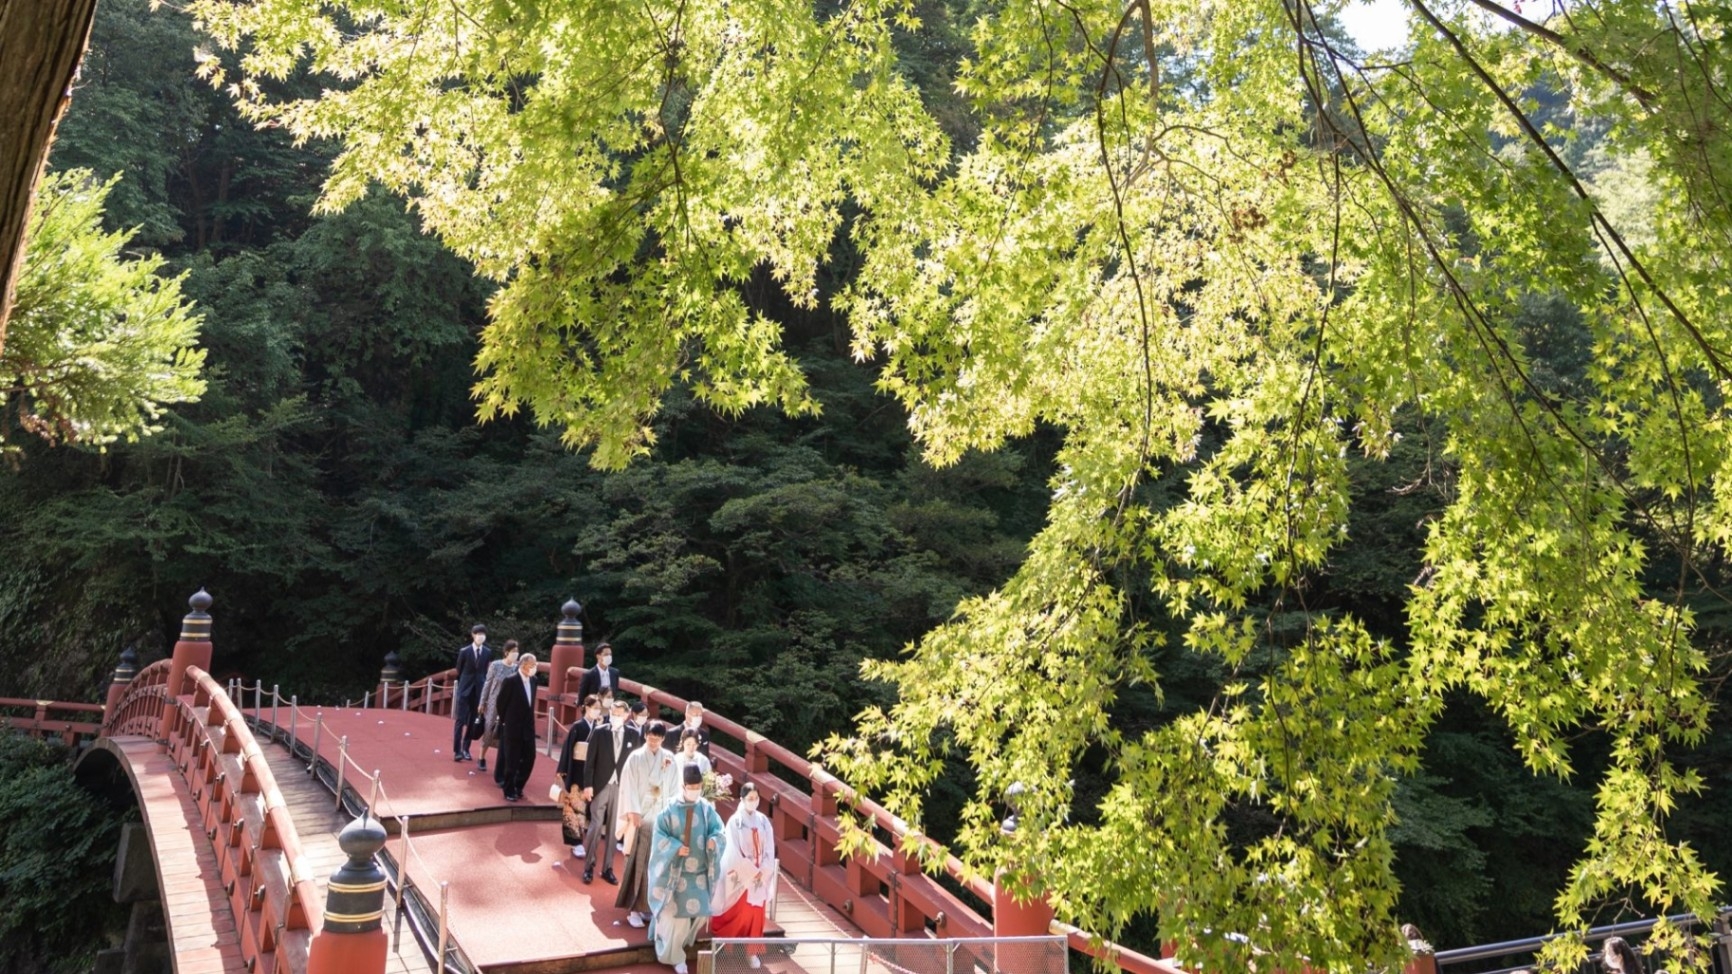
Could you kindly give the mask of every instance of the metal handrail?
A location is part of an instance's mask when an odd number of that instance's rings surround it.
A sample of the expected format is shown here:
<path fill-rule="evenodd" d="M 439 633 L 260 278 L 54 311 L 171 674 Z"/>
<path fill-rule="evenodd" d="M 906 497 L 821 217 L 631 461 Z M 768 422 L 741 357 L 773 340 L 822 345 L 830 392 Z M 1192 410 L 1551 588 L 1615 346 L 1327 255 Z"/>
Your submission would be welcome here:
<path fill-rule="evenodd" d="M 1545 935 L 1441 951 L 1433 954 L 1440 973 L 1447 966 L 1466 964 L 1475 961 L 1535 953 L 1552 941 L 1572 935 L 1567 933 L 1551 933 Z M 1650 932 L 1658 922 L 1658 918 L 1646 918 L 1591 928 L 1581 935 L 1584 942 L 1600 941 L 1613 936 L 1626 937 Z M 1681 928 L 1700 925 L 1703 921 L 1694 914 L 1685 913 L 1665 917 L 1668 923 Z M 1732 918 L 1732 907 L 1722 907 L 1712 923 Z M 1722 930 L 1713 933 L 1716 944 L 1726 944 L 1730 936 Z"/>

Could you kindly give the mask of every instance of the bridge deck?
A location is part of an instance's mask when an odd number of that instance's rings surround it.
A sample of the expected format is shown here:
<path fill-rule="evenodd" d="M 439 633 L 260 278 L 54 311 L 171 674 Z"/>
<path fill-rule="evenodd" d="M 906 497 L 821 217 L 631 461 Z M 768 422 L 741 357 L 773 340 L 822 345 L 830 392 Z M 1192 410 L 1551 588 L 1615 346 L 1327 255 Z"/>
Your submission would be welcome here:
<path fill-rule="evenodd" d="M 326 708 L 317 737 L 317 753 L 335 766 L 345 736 L 349 761 L 344 783 L 394 830 L 396 816 L 409 816 L 409 853 L 404 857 L 402 836 L 394 834 L 385 850 L 393 859 L 407 859 L 407 876 L 437 911 L 440 883 L 446 883 L 450 936 L 474 965 L 486 971 L 540 974 L 582 970 L 667 971 L 654 963 L 645 932 L 625 924 L 626 911 L 612 905 L 616 889 L 597 875 L 590 886 L 581 882 L 582 865 L 563 843 L 555 809 L 546 796 L 554 777 L 554 759 L 539 755 L 522 803 L 506 803 L 488 771 L 450 760 L 451 719 L 411 711 Z M 785 873 L 772 927 L 796 937 L 856 937 L 860 930 L 797 887 Z M 332 828 L 328 819 L 302 826 L 299 808 L 294 815 L 303 840 Z M 793 971 L 792 959 L 767 963 L 773 974 Z M 313 744 L 313 730 L 299 723 L 295 735 L 305 745 Z M 380 774 L 376 799 L 371 780 L 357 775 L 356 766 Z M 615 870 L 623 868 L 623 857 L 616 855 Z"/>
<path fill-rule="evenodd" d="M 196 829 L 201 816 L 172 759 L 151 738 L 124 736 L 109 739 L 110 748 L 118 752 L 138 791 L 141 816 L 148 831 L 162 895 L 162 904 L 171 957 L 177 974 L 221 974 L 242 968 L 242 950 L 228 899 L 220 880 L 214 851 L 206 836 Z"/>

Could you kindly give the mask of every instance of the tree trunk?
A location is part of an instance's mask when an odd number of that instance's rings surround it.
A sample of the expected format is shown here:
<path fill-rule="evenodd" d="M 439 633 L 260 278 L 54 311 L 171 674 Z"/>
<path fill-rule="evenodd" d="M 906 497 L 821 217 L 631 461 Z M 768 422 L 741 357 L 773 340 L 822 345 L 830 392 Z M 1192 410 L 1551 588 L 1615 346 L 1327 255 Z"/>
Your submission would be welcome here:
<path fill-rule="evenodd" d="M 73 80 L 87 46 L 96 0 L 0 0 L 0 109 L 0 348 L 3 352 L 7 321 L 14 301 L 31 208 L 58 121 L 70 97 Z"/>

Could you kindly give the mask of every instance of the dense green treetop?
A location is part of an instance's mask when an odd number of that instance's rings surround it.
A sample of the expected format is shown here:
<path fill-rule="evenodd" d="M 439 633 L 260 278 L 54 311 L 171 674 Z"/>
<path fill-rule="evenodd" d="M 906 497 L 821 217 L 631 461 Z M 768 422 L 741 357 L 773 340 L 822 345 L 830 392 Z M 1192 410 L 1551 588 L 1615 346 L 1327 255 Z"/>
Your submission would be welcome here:
<path fill-rule="evenodd" d="M 1414 30 L 1403 50 L 1365 56 L 1326 27 L 1334 5 L 1288 0 L 974 3 L 967 43 L 923 44 L 912 4 L 689 0 L 624 5 L 500 0 L 435 4 L 201 0 L 192 10 L 240 62 L 205 61 L 254 121 L 340 143 L 322 205 L 352 205 L 375 182 L 407 198 L 426 228 L 498 285 L 476 360 L 483 417 L 528 413 L 611 468 L 650 448 L 656 411 L 676 387 L 729 414 L 763 402 L 808 415 L 819 405 L 779 322 L 742 295 L 764 274 L 791 315 L 825 301 L 848 317 L 853 355 L 876 362 L 927 457 L 946 464 L 1049 425 L 1064 431 L 1046 522 L 1015 576 L 872 674 L 897 680 L 902 694 L 829 748 L 837 769 L 919 827 L 923 797 L 953 755 L 967 760 L 974 784 L 958 840 L 973 863 L 1029 877 L 1070 920 L 1111 932 L 1144 915 L 1195 964 L 1332 968 L 1396 960 L 1393 812 L 1451 695 L 1483 700 L 1532 770 L 1575 775 L 1584 731 L 1605 742 L 1590 838 L 1554 905 L 1563 926 L 1624 895 L 1653 910 L 1712 910 L 1719 882 L 1667 825 L 1677 801 L 1703 783 L 1671 750 L 1703 739 L 1708 713 L 1691 599 L 1732 538 L 1725 404 L 1729 235 L 1725 3 L 1582 2 L 1540 24 L 1487 0 L 1406 0 Z M 1416 432 L 1439 495 L 1393 636 L 1358 613 L 1312 600 L 1350 536 L 1363 462 L 1384 463 Z M 1108 720 L 1121 697 L 1163 692 L 1161 641 L 1170 637 L 1221 666 L 1220 690 L 1133 734 Z M 1103 752 L 1115 784 L 1084 807 L 1066 783 L 1089 749 Z M 951 78 L 966 104 L 922 98 L 913 76 Z M 1000 836 L 1001 795 L 1023 783 L 1018 833 Z M 836 257 L 858 263 L 834 295 L 819 285 Z M 332 82 L 302 97 L 284 82 L 303 68 Z M 1590 133 L 1615 165 L 1593 164 L 1570 149 Z M 1253 809 L 1265 826 L 1230 829 Z"/>
<path fill-rule="evenodd" d="M 6 430 L 18 428 L 54 443 L 72 443 L 100 447 L 121 438 L 132 440 L 160 429 L 159 421 L 167 404 L 196 400 L 206 387 L 199 375 L 205 352 L 194 348 L 201 318 L 180 293 L 182 278 L 161 276 L 162 257 L 125 254 L 129 233 L 103 231 L 103 204 L 119 177 L 95 184 L 89 171 L 72 170 L 47 176 L 39 189 L 5 351 L 0 356 L 0 452 L 18 449 L 5 444 Z"/>

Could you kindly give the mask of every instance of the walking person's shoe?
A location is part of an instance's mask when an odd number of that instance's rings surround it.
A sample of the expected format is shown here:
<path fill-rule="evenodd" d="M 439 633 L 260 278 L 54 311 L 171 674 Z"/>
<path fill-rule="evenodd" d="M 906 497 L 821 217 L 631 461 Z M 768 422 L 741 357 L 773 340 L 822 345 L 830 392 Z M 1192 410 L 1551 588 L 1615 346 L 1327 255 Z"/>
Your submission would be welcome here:
<path fill-rule="evenodd" d="M 686 963 L 682 962 L 674 965 L 674 974 L 688 974 L 688 969 Z"/>
<path fill-rule="evenodd" d="M 593 881 L 593 869 L 590 867 L 586 867 L 582 875 L 582 881 L 586 884 L 591 884 Z"/>
<path fill-rule="evenodd" d="M 619 880 L 611 869 L 606 869 L 602 874 L 602 878 L 608 883 L 612 885 L 618 885 Z"/>
<path fill-rule="evenodd" d="M 478 770 L 486 771 L 487 765 L 485 755 L 478 762 Z"/>
<path fill-rule="evenodd" d="M 761 961 L 759 957 L 755 955 L 750 955 L 748 959 L 749 965 L 751 968 L 756 969 L 761 968 Z"/>
<path fill-rule="evenodd" d="M 631 911 L 627 917 L 627 923 L 632 927 L 641 929 L 647 925 L 647 921 L 641 913 L 637 911 Z"/>
<path fill-rule="evenodd" d="M 580 843 L 571 847 L 572 856 L 575 858 L 586 858 L 586 851 L 584 846 Z"/>

